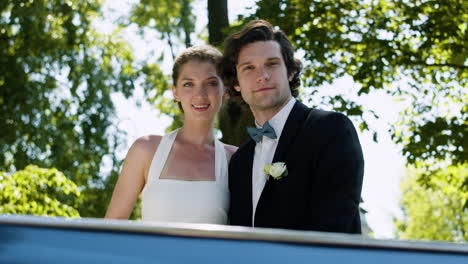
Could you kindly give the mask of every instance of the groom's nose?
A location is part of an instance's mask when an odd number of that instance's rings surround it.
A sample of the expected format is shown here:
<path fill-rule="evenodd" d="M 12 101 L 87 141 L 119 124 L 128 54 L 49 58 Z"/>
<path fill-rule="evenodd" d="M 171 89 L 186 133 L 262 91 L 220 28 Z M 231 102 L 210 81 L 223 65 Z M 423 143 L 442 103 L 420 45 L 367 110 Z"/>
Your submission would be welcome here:
<path fill-rule="evenodd" d="M 257 79 L 256 77 L 257 82 L 261 82 L 269 80 L 270 75 L 269 74 L 267 70 L 264 66 L 261 66 L 257 68 Z"/>

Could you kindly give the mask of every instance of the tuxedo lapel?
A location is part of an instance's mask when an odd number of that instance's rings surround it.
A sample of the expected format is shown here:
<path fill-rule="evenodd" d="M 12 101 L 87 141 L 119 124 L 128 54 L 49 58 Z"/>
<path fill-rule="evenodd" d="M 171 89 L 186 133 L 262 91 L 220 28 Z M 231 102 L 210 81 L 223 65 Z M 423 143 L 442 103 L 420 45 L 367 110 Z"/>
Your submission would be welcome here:
<path fill-rule="evenodd" d="M 241 154 L 240 163 L 240 172 L 237 176 L 239 177 L 239 181 L 241 181 L 240 186 L 243 190 L 242 201 L 241 203 L 240 203 L 245 210 L 242 215 L 243 215 L 242 219 L 248 219 L 248 226 L 252 225 L 251 224 L 251 220 L 253 212 L 252 197 L 252 175 L 253 163 L 255 147 L 255 143 L 253 140 L 249 139 L 245 146 Z"/>
<path fill-rule="evenodd" d="M 301 129 L 305 119 L 310 109 L 303 104 L 301 102 L 297 101 L 291 111 L 284 126 L 283 130 L 281 135 L 273 158 L 273 162 L 284 162 L 287 154 L 295 139 L 297 134 Z"/>
<path fill-rule="evenodd" d="M 300 130 L 301 130 L 305 120 L 310 110 L 307 106 L 298 101 L 297 101 L 291 111 L 287 119 L 283 129 L 273 158 L 273 162 L 285 162 L 287 153 L 289 153 L 290 149 L 293 144 L 296 137 Z M 268 180 L 265 185 L 260 196 L 257 206 L 255 220 L 255 225 L 257 225 L 257 219 L 258 213 L 263 211 L 265 213 L 261 208 L 265 198 L 266 193 L 270 193 L 271 196 L 272 187 L 276 182 L 273 180 Z"/>

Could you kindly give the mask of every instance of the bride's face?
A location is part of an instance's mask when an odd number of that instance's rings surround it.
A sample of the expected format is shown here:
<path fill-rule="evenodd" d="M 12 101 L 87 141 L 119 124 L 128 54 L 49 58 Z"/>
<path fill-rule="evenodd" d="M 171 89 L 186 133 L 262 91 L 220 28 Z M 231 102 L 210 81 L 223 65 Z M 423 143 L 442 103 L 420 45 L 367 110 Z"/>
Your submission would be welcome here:
<path fill-rule="evenodd" d="M 180 72 L 176 85 L 172 88 L 175 100 L 181 103 L 186 118 L 192 118 L 212 121 L 217 113 L 220 109 L 222 102 L 222 98 L 224 89 L 221 79 L 217 74 L 215 65 L 210 62 L 193 60 L 186 63 L 182 66 Z"/>

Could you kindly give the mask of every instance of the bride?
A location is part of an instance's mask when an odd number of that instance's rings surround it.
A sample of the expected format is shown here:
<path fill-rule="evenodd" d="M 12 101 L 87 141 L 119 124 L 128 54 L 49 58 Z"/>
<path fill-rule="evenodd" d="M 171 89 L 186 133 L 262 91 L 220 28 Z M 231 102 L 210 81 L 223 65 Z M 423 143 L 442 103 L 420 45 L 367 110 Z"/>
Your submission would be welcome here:
<path fill-rule="evenodd" d="M 142 220 L 174 222 L 226 224 L 229 207 L 228 170 L 228 161 L 237 148 L 233 146 L 222 143 L 215 138 L 213 130 L 215 116 L 220 109 L 224 92 L 224 87 L 216 71 L 216 66 L 222 55 L 218 50 L 210 46 L 200 46 L 187 49 L 176 58 L 173 67 L 173 94 L 184 114 L 184 122 L 182 127 L 164 136 L 152 135 L 144 136 L 136 140 L 129 150 L 124 162 L 122 170 L 114 190 L 105 218 L 128 219 L 140 192 L 142 200 Z"/>

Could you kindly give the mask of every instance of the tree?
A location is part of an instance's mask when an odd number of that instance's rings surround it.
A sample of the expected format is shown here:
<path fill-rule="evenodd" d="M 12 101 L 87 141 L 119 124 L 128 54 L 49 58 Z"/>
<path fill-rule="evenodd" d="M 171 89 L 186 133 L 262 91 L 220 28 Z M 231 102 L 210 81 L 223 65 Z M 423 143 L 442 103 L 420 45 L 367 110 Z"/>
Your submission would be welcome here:
<path fill-rule="evenodd" d="M 207 8 L 208 14 L 208 24 L 209 44 L 216 46 L 222 45 L 225 37 L 223 30 L 226 30 L 229 25 L 228 17 L 228 13 L 227 0 L 221 0 L 223 1 L 215 0 L 207 0 L 208 4 Z"/>
<path fill-rule="evenodd" d="M 5 214 L 23 214 L 72 217 L 79 217 L 78 206 L 80 194 L 78 187 L 74 182 L 70 180 L 61 172 L 56 169 L 45 169 L 31 165 L 22 170 L 12 173 L 0 172 L 0 213 Z"/>
<path fill-rule="evenodd" d="M 222 24 L 213 27 L 216 16 L 209 16 L 208 26 L 210 43 L 219 44 L 218 38 L 238 28 L 251 19 L 264 18 L 285 31 L 297 49 L 304 54 L 304 99 L 314 106 L 340 111 L 360 121 L 360 131 L 369 130 L 368 118 L 379 118 L 376 113 L 342 95 L 315 96 L 320 85 L 329 84 L 342 76 L 351 76 L 357 85 L 356 94 L 364 95 L 381 89 L 401 100 L 406 100 L 409 107 L 402 112 L 400 121 L 392 126 L 391 131 L 394 140 L 403 145 L 403 153 L 410 163 L 433 157 L 437 159 L 451 159 L 454 164 L 466 163 L 468 142 L 465 136 L 467 129 L 467 107 L 468 99 L 463 91 L 468 79 L 466 32 L 467 27 L 465 18 L 468 8 L 461 0 L 438 2 L 428 0 L 412 1 L 362 1 L 358 0 L 338 1 L 261 0 L 256 2 L 256 12 L 250 16 L 241 16 L 228 29 Z M 238 145 L 245 139 L 245 133 L 240 133 L 244 126 L 253 120 L 246 109 L 231 106 L 233 102 L 228 102 L 221 113 L 220 124 L 224 141 Z M 146 8 L 145 14 L 135 13 L 134 17 L 151 17 L 157 26 L 160 21 L 183 19 L 179 16 L 158 16 L 151 6 L 166 6 L 165 1 L 150 2 L 142 1 L 139 6 Z M 215 14 L 214 7 L 208 0 L 208 14 Z M 185 1 L 168 1 L 175 5 L 180 5 Z M 162 100 L 162 93 L 157 93 L 157 100 Z M 220 20 L 225 21 L 226 15 L 222 15 Z M 180 29 L 170 31 L 178 33 Z"/>
<path fill-rule="evenodd" d="M 468 153 L 468 141 L 466 137 L 468 129 L 468 98 L 466 94 L 468 71 L 467 61 L 468 55 L 466 15 L 468 11 L 468 7 L 462 0 L 434 1 L 427 0 L 411 1 L 404 0 L 392 1 L 361 1 L 357 0 L 337 1 L 262 0 L 257 2 L 258 7 L 255 14 L 244 19 L 265 18 L 275 25 L 280 25 L 294 43 L 304 54 L 305 65 L 304 80 L 307 93 L 314 94 L 319 85 L 330 83 L 343 76 L 351 76 L 359 86 L 355 93 L 362 95 L 381 89 L 402 100 L 407 100 L 409 107 L 402 113 L 400 122 L 394 125 L 391 130 L 394 141 L 403 145 L 403 153 L 410 164 L 431 158 L 452 160 L 454 165 L 467 163 Z M 360 105 L 342 96 L 333 96 L 325 98 L 313 98 L 311 104 L 330 106 L 334 109 L 361 118 L 361 130 L 369 129 L 367 122 L 363 117 L 366 110 Z"/>
<path fill-rule="evenodd" d="M 421 173 L 426 173 L 425 169 L 411 167 L 401 185 L 402 194 L 401 203 L 403 211 L 403 218 L 399 220 L 395 220 L 397 237 L 404 239 L 433 240 L 442 240 L 458 242 L 468 241 L 468 166 L 449 166 L 435 171 L 427 181 L 423 182 L 419 181 Z"/>
<path fill-rule="evenodd" d="M 191 38 L 195 28 L 195 16 L 192 12 L 192 0 L 171 1 L 149 0 L 141 0 L 133 6 L 130 15 L 122 25 L 125 27 L 135 23 L 138 26 L 142 35 L 149 30 L 157 32 L 161 40 L 165 40 L 170 48 L 172 60 L 174 60 L 177 54 L 174 50 L 183 42 L 185 47 L 190 47 L 192 44 Z M 182 114 L 174 101 L 169 99 L 164 93 L 170 89 L 171 85 L 168 76 L 164 75 L 159 65 L 163 60 L 166 54 L 162 53 L 156 62 L 145 61 L 142 70 L 143 76 L 143 80 L 141 84 L 147 96 L 147 100 L 163 113 L 173 118 L 173 122 L 168 130 L 172 130 L 182 125 Z"/>
<path fill-rule="evenodd" d="M 102 170 L 106 159 L 114 175 L 120 162 L 115 156 L 116 149 L 120 144 L 124 133 L 112 127 L 112 120 L 114 113 L 114 106 L 110 96 L 114 92 L 120 92 L 127 96 L 131 94 L 134 87 L 133 83 L 139 74 L 138 69 L 133 63 L 133 57 L 128 44 L 118 38 L 117 34 L 106 36 L 96 33 L 92 26 L 93 21 L 99 17 L 101 0 L 66 0 L 19 1 L 7 0 L 0 3 L 0 170 L 9 171 L 21 170 L 29 164 L 36 164 L 42 167 L 56 167 L 76 183 L 83 188 L 84 197 L 92 197 L 87 192 L 99 193 L 103 188 L 103 179 L 106 175 Z M 82 216 L 101 216 L 103 212 L 94 210 L 85 206 L 79 209 Z M 83 204 L 96 204 L 103 200 L 97 199 Z"/>

